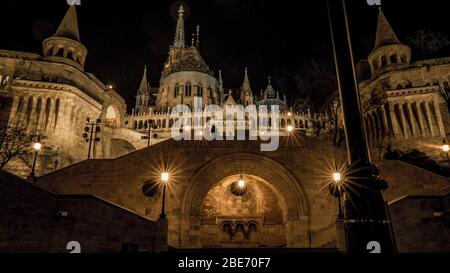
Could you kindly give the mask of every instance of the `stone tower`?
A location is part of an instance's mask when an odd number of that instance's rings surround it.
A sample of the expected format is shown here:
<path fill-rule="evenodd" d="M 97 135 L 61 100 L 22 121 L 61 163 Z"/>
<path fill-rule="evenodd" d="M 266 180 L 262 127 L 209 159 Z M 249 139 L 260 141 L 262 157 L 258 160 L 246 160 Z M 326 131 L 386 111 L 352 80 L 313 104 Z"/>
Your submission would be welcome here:
<path fill-rule="evenodd" d="M 85 46 L 81 43 L 78 26 L 77 15 L 75 6 L 71 6 L 67 12 L 56 32 L 54 35 L 44 40 L 43 45 L 43 51 L 45 59 L 54 62 L 59 62 L 74 66 L 83 71 L 86 58 L 88 52 Z"/>
<path fill-rule="evenodd" d="M 151 93 L 151 90 L 150 85 L 147 78 L 147 69 L 145 66 L 144 71 L 144 73 L 142 78 L 141 83 L 137 92 L 136 99 L 135 109 L 134 109 L 136 114 L 142 114 L 148 112 L 149 105 Z"/>
<path fill-rule="evenodd" d="M 380 8 L 379 14 L 375 45 L 374 49 L 368 58 L 371 69 L 373 75 L 383 72 L 397 69 L 402 66 L 409 65 L 411 61 L 411 51 L 410 47 L 400 42 L 381 9 Z"/>

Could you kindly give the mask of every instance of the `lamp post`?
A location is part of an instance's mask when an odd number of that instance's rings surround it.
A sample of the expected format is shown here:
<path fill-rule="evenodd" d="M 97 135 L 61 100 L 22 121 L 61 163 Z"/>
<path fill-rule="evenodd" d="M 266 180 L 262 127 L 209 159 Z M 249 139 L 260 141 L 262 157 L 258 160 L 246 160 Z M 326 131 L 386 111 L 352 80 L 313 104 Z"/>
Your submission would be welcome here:
<path fill-rule="evenodd" d="M 169 180 L 170 176 L 168 172 L 162 172 L 161 175 L 161 181 L 163 185 L 162 201 L 162 205 L 161 212 L 159 216 L 160 219 L 166 219 L 165 207 L 166 191 L 166 187 Z"/>
<path fill-rule="evenodd" d="M 333 180 L 334 184 L 333 186 L 335 189 L 335 195 L 337 195 L 338 203 L 338 217 L 339 219 L 343 219 L 344 215 L 343 213 L 341 200 L 342 192 L 342 174 L 338 172 L 334 172 L 332 176 L 333 176 Z"/>
<path fill-rule="evenodd" d="M 345 229 L 347 244 L 347 252 L 352 253 L 367 253 L 367 246 L 369 242 L 376 241 L 381 245 L 381 251 L 386 254 L 395 252 L 395 244 L 382 191 L 388 188 L 388 183 L 379 178 L 379 169 L 371 163 L 362 117 L 358 84 L 356 78 L 352 48 L 345 0 L 328 0 L 328 11 L 336 72 L 338 81 L 338 86 L 342 108 L 349 163 L 345 173 L 351 173 L 351 183 L 346 183 L 343 187 L 348 187 L 344 196 L 344 207 Z"/>
<path fill-rule="evenodd" d="M 33 150 L 35 151 L 34 156 L 32 167 L 31 171 L 29 176 L 32 182 L 35 182 L 35 168 L 38 154 L 42 147 L 42 143 L 41 143 L 38 141 L 32 145 Z"/>

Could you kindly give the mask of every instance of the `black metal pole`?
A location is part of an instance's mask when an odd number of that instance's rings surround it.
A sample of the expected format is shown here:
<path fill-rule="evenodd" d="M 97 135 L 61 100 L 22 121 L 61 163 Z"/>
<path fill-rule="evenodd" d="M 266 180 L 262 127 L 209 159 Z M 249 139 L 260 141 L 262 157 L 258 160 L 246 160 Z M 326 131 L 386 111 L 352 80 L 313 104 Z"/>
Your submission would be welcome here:
<path fill-rule="evenodd" d="M 339 188 L 338 193 L 338 218 L 343 219 L 344 217 L 343 211 L 342 208 L 341 196 L 342 194 L 341 190 Z"/>
<path fill-rule="evenodd" d="M 91 125 L 90 123 L 91 129 L 89 141 L 88 159 L 90 159 L 91 155 L 91 151 L 93 138 L 94 124 L 92 123 Z"/>
<path fill-rule="evenodd" d="M 163 182 L 163 188 L 162 203 L 161 214 L 159 216 L 160 219 L 166 219 L 165 208 L 166 189 L 166 182 Z"/>
<path fill-rule="evenodd" d="M 346 9 L 345 0 L 328 0 L 328 10 L 338 84 L 344 120 L 344 124 L 347 146 L 349 165 L 345 173 L 347 174 L 346 182 L 343 187 L 345 193 L 344 200 L 344 211 L 347 246 L 348 253 L 367 253 L 367 244 L 372 241 L 378 242 L 381 246 L 382 253 L 393 253 L 394 249 L 389 222 L 386 212 L 385 202 L 381 191 L 387 188 L 387 183 L 379 178 L 379 170 L 371 163 L 362 119 L 359 92 L 356 76 Z"/>
<path fill-rule="evenodd" d="M 150 142 L 151 138 L 151 133 L 153 124 L 152 126 L 150 123 L 149 127 L 148 136 L 148 147 L 150 147 L 151 141 Z"/>
<path fill-rule="evenodd" d="M 31 176 L 33 183 L 35 180 L 35 168 L 37 159 L 38 151 L 39 150 L 35 150 L 34 158 L 32 168 L 30 175 L 30 178 Z"/>

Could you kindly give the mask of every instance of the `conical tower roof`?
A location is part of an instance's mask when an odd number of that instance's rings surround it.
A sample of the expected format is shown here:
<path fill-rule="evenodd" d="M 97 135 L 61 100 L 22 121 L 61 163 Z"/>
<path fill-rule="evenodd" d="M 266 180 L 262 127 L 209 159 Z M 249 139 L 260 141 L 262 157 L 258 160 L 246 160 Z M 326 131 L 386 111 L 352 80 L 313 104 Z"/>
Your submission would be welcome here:
<path fill-rule="evenodd" d="M 77 41 L 80 42 L 79 30 L 78 25 L 77 15 L 75 5 L 74 5 L 69 8 L 69 9 L 63 19 L 56 32 L 53 36 L 67 38 L 69 38 Z"/>
<path fill-rule="evenodd" d="M 148 94 L 150 92 L 150 88 L 147 77 L 147 68 L 145 65 L 144 69 L 144 73 L 141 82 L 138 92 L 139 95 L 139 93 L 144 94 Z"/>
<path fill-rule="evenodd" d="M 385 16 L 382 10 L 380 8 L 379 12 L 378 23 L 376 37 L 375 46 L 374 50 L 378 49 L 384 46 L 394 44 L 401 44 L 401 43 L 397 37 L 391 26 Z"/>

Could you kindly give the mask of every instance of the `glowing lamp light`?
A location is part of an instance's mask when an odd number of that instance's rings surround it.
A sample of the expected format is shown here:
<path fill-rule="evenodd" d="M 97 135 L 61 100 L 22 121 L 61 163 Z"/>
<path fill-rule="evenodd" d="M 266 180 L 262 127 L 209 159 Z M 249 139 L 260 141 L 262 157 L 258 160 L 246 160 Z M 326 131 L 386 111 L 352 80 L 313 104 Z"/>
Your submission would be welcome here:
<path fill-rule="evenodd" d="M 38 142 L 37 142 L 32 145 L 34 146 L 32 146 L 35 151 L 37 151 L 41 150 L 42 146 L 42 144 Z"/>
<path fill-rule="evenodd" d="M 111 85 L 106 86 L 110 89 L 113 89 L 113 86 Z"/>
<path fill-rule="evenodd" d="M 448 153 L 450 150 L 450 146 L 447 144 L 443 144 L 441 148 L 443 152 Z"/>
<path fill-rule="evenodd" d="M 293 115 L 291 114 L 293 113 L 289 112 L 287 114 L 289 117 Z"/>
<path fill-rule="evenodd" d="M 169 174 L 168 172 L 165 172 L 161 173 L 161 180 L 163 183 L 167 183 L 169 180 Z"/>
<path fill-rule="evenodd" d="M 333 181 L 338 184 L 341 182 L 342 178 L 342 174 L 338 172 L 334 172 L 336 173 L 333 173 L 332 178 L 333 176 Z"/>
<path fill-rule="evenodd" d="M 294 127 L 293 129 L 293 126 L 289 125 L 288 127 L 287 125 L 287 130 L 289 133 L 293 131 Z"/>
<path fill-rule="evenodd" d="M 245 181 L 241 178 L 238 182 L 238 186 L 240 189 L 244 189 L 246 185 Z"/>

